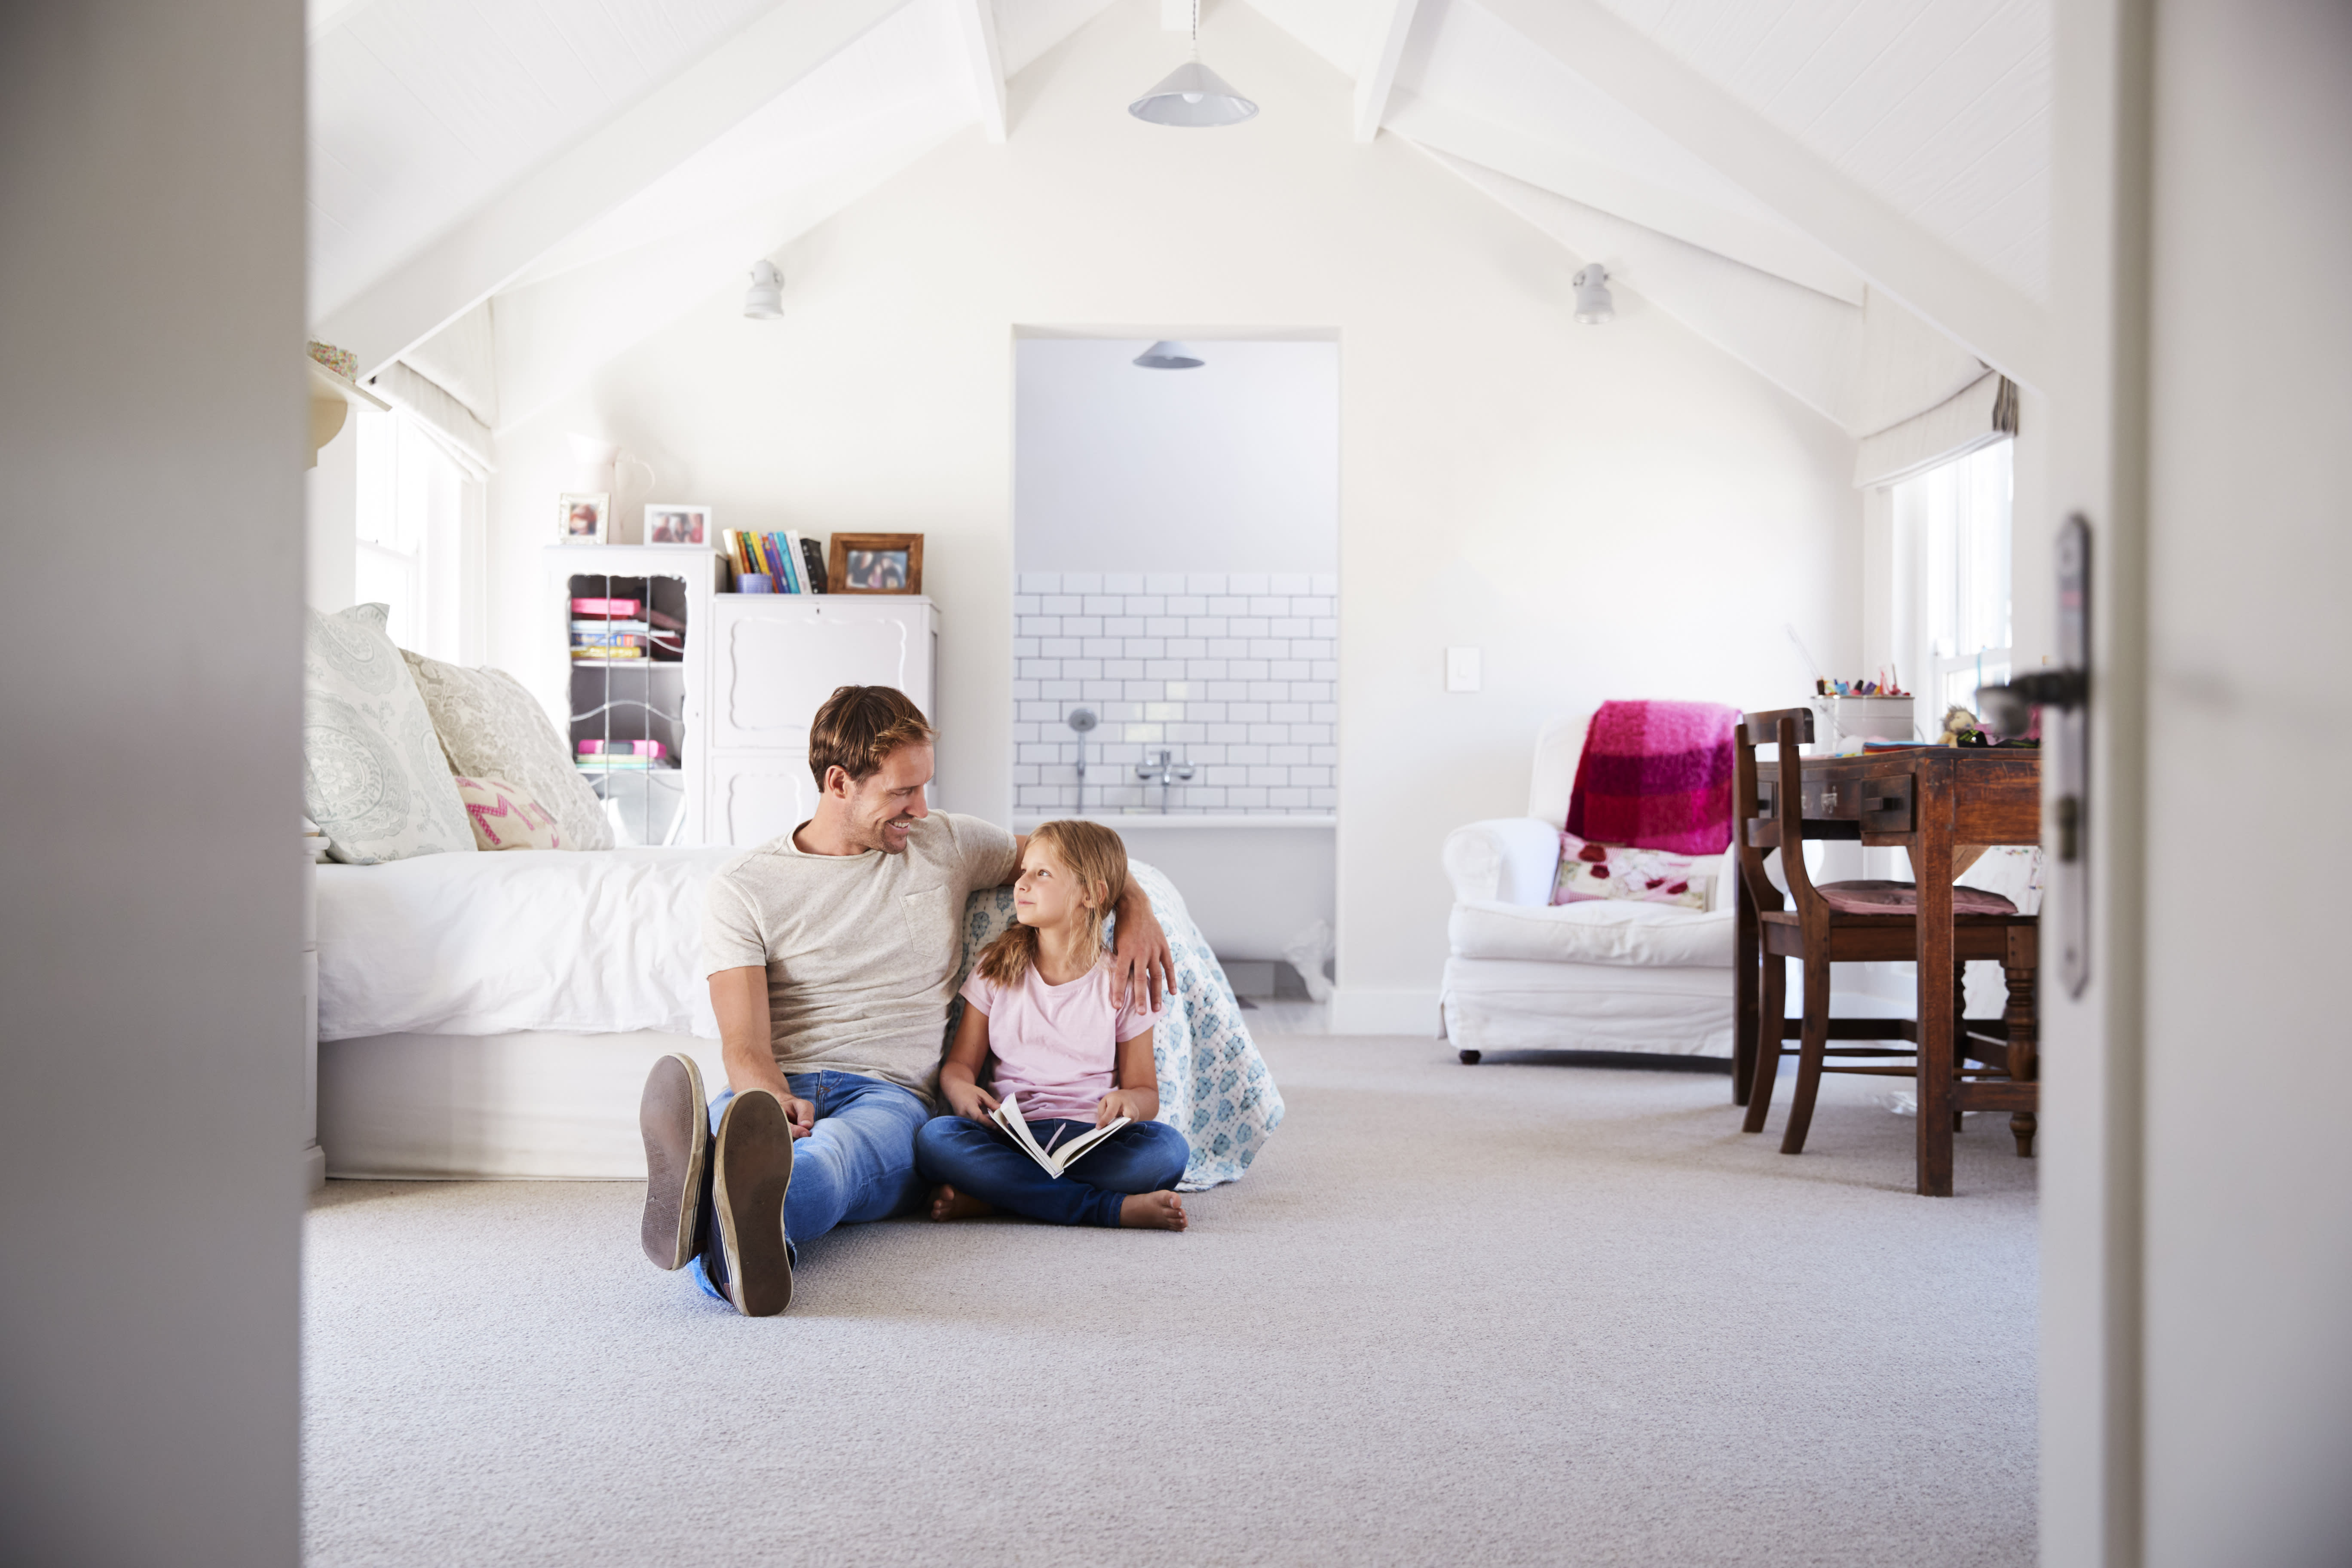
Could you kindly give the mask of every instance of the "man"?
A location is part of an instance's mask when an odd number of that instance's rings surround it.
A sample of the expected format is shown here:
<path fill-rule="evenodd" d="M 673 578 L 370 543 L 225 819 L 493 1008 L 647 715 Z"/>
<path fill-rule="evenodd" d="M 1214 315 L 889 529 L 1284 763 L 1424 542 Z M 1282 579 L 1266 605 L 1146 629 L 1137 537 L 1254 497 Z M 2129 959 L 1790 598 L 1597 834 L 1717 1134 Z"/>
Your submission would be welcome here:
<path fill-rule="evenodd" d="M 961 921 L 970 892 L 1013 881 L 1026 840 L 975 817 L 929 811 L 924 794 L 933 773 L 932 730 L 905 694 L 887 687 L 841 687 L 819 710 L 810 728 L 809 763 L 821 793 L 812 819 L 722 867 L 708 889 L 703 931 L 704 959 L 730 1089 L 706 1110 L 698 1069 L 686 1055 L 666 1056 L 651 1072 L 640 1104 L 649 1176 L 641 1237 L 648 1258 L 667 1270 L 698 1261 L 697 1282 L 748 1316 L 773 1315 L 788 1305 L 798 1247 L 842 1223 L 878 1219 L 916 1208 L 928 1194 L 914 1167 L 913 1134 L 928 1118 L 961 960 Z M 1131 888 L 1117 910 L 1115 994 L 1147 988 L 1154 1004 L 1172 979 L 1172 954 L 1146 900 Z"/>

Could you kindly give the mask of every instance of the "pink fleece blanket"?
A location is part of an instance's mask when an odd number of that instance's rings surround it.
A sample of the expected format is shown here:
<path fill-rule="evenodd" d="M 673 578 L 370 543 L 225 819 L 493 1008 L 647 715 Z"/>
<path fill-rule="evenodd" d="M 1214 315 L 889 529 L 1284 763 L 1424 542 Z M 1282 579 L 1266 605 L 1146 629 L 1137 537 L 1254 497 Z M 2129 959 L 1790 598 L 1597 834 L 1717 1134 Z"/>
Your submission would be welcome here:
<path fill-rule="evenodd" d="M 1694 855 L 1718 854 L 1729 846 L 1734 732 L 1740 710 L 1718 704 L 1671 701 L 1611 701 L 1601 706 L 1589 726 L 1570 804 L 1566 830 L 1586 840 Z"/>

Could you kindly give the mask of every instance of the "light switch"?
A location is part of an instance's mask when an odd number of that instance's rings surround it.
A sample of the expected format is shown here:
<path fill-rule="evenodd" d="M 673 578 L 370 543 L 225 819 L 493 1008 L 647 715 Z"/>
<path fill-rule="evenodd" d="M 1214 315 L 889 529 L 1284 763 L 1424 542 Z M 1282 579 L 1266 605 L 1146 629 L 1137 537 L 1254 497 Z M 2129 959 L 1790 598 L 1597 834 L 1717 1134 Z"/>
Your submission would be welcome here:
<path fill-rule="evenodd" d="M 1481 648 L 1475 647 L 1458 647 L 1446 648 L 1446 689 L 1450 692 L 1477 691 L 1481 689 L 1482 676 Z"/>

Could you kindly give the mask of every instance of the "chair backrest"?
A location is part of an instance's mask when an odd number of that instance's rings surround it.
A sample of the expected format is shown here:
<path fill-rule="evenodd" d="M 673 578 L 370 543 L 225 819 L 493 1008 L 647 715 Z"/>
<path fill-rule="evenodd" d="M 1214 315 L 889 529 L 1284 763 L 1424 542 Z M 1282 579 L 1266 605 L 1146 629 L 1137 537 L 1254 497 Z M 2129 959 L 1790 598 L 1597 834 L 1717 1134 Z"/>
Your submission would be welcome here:
<path fill-rule="evenodd" d="M 1547 822 L 1556 828 L 1564 827 L 1583 744 L 1593 715 L 1592 710 L 1571 711 L 1547 721 L 1538 735 L 1535 749 L 1528 816 Z"/>
<path fill-rule="evenodd" d="M 1780 848 L 1782 877 L 1801 911 L 1819 900 L 1810 879 L 1803 845 L 1799 746 L 1813 739 L 1813 711 L 1810 707 L 1746 713 L 1735 731 L 1734 826 L 1733 846 L 1740 874 L 1759 910 L 1772 912 L 1785 907 L 1780 894 L 1769 877 L 1765 858 L 1774 847 Z M 1772 810 L 1767 813 L 1760 805 L 1756 753 L 1761 746 L 1774 747 L 1780 770 Z"/>

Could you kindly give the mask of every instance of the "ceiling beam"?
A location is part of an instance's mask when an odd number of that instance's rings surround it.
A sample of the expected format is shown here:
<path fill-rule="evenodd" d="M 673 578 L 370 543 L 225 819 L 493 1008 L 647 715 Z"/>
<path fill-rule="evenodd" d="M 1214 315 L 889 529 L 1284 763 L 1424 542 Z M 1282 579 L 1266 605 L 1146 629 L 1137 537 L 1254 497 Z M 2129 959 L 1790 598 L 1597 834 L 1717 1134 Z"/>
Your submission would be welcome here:
<path fill-rule="evenodd" d="M 2051 361 L 2049 312 L 2040 303 L 1893 209 L 1858 183 L 1614 16 L 1596 0 L 1480 0 L 1488 9 L 1537 45 L 1736 183 L 1846 262 L 1874 285 L 1937 325 L 1991 365 L 2021 383 L 2046 388 Z"/>
<path fill-rule="evenodd" d="M 549 248 L 606 213 L 797 82 L 899 9 L 906 0 L 783 0 L 768 13 L 505 190 L 349 300 L 334 304 L 314 323 L 311 335 L 353 352 L 364 374 L 373 373 L 516 278 Z"/>
<path fill-rule="evenodd" d="M 1383 120 L 1420 0 L 1379 0 L 1376 31 L 1365 67 L 1355 84 L 1353 109 L 1354 137 L 1358 142 L 1369 142 L 1375 139 Z"/>
<path fill-rule="evenodd" d="M 1861 273 L 1811 239 L 1765 216 L 1732 211 L 1685 192 L 1650 183 L 1601 160 L 1532 137 L 1410 92 L 1401 91 L 1385 121 L 1390 133 L 1605 212 L 1853 306 L 1862 305 L 1866 289 Z"/>
<path fill-rule="evenodd" d="M 964 40 L 974 83 L 983 134 L 992 143 L 1003 143 L 1007 137 L 1006 94 L 1004 74 L 992 0 L 955 0 L 954 8 Z"/>

